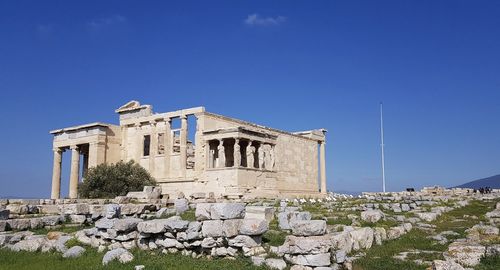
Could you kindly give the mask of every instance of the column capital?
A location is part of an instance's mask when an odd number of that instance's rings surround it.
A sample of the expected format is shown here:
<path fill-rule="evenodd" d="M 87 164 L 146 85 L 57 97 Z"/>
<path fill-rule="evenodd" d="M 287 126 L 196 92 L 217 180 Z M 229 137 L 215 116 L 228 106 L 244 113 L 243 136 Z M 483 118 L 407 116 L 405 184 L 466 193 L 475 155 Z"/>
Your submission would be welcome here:
<path fill-rule="evenodd" d="M 53 150 L 53 152 L 61 153 L 65 151 L 61 148 L 59 147 L 54 147 Z"/>
<path fill-rule="evenodd" d="M 71 150 L 75 150 L 75 151 L 79 150 L 79 147 L 76 145 L 71 145 L 70 148 Z"/>
<path fill-rule="evenodd" d="M 187 115 L 181 115 L 180 118 L 182 120 L 187 120 Z"/>
<path fill-rule="evenodd" d="M 239 140 L 239 138 L 234 138 L 235 140 L 235 144 L 239 143 L 240 138 Z"/>
<path fill-rule="evenodd" d="M 157 124 L 156 120 L 152 120 L 148 122 L 150 123 L 150 124 L 154 126 L 158 125 Z"/>
<path fill-rule="evenodd" d="M 172 120 L 172 118 L 168 117 L 164 118 L 163 117 L 164 122 L 169 123 L 171 124 Z"/>

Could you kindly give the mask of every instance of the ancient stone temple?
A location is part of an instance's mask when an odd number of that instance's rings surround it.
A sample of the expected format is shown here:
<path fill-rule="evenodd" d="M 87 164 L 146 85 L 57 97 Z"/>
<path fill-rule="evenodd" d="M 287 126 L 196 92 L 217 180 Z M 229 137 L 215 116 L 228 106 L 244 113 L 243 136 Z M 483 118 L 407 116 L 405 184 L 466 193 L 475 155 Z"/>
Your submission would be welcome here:
<path fill-rule="evenodd" d="M 162 193 L 172 195 L 181 192 L 188 195 L 200 192 L 208 193 L 212 192 L 217 196 L 271 197 L 320 196 L 326 193 L 325 138 L 326 130 L 322 129 L 291 133 L 207 112 L 204 107 L 198 107 L 163 113 L 153 113 L 151 105 L 142 105 L 136 101 L 131 101 L 116 110 L 119 115 L 119 126 L 111 124 L 95 123 L 65 128 L 52 131 L 54 156 L 51 198 L 60 198 L 61 168 L 62 154 L 67 151 L 71 152 L 69 198 L 77 198 L 78 183 L 83 179 L 88 168 L 103 163 L 134 160 L 149 171 L 162 189 Z M 195 121 L 195 125 L 191 124 L 195 130 L 188 131 L 188 121 Z M 189 140 L 190 133 L 194 139 Z"/>

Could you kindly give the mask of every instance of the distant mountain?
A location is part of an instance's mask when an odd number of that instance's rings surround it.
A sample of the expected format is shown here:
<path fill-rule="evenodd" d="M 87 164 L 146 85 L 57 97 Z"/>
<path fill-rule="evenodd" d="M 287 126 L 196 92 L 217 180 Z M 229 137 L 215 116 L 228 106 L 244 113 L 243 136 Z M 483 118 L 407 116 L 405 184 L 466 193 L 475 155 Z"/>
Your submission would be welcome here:
<path fill-rule="evenodd" d="M 455 187 L 462 188 L 469 188 L 478 189 L 482 187 L 499 188 L 500 188 L 500 175 L 497 175 L 485 178 L 476 180 L 475 180 Z"/>

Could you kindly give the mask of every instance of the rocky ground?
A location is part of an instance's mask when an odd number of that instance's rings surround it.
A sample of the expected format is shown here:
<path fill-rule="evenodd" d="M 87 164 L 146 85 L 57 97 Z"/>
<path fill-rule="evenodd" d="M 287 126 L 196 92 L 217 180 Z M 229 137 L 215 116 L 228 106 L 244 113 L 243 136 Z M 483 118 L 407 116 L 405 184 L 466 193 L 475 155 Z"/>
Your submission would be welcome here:
<path fill-rule="evenodd" d="M 359 197 L 331 194 L 325 199 L 263 200 L 241 200 L 223 201 L 201 196 L 186 198 L 182 194 L 175 200 L 150 199 L 141 202 L 119 198 L 109 201 L 34 201 L 24 200 L 0 201 L 0 251 L 0 269 L 45 269 L 44 264 L 32 260 L 44 261 L 51 265 L 51 269 L 64 269 L 70 265 L 76 269 L 119 268 L 121 263 L 130 269 L 160 269 L 170 265 L 172 269 L 191 269 L 195 268 L 224 269 L 368 269 L 500 269 L 500 193 L 482 195 L 462 190 L 436 192 L 367 193 Z"/>

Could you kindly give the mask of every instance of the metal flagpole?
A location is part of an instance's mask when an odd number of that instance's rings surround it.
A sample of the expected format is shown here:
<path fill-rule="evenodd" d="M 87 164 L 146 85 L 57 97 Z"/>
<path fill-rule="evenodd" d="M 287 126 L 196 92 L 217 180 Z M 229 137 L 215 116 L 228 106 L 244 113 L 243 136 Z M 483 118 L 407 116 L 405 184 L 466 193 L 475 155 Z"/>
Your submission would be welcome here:
<path fill-rule="evenodd" d="M 381 101 L 380 106 L 380 121 L 381 139 L 381 146 L 382 172 L 382 178 L 383 192 L 386 192 L 385 175 L 385 167 L 384 148 L 384 139 L 383 120 L 383 105 Z"/>

